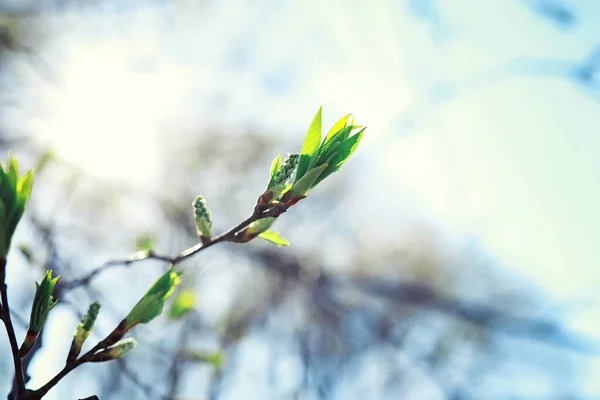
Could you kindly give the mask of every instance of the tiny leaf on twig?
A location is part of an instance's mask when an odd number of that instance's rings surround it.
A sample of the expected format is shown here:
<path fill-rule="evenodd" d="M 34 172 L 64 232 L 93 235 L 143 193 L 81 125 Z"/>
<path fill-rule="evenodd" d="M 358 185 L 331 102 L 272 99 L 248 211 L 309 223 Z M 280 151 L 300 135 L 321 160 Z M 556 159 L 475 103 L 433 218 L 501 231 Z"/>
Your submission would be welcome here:
<path fill-rule="evenodd" d="M 279 233 L 267 230 L 258 235 L 259 238 L 263 239 L 272 243 L 278 246 L 279 247 L 286 247 L 290 245 L 289 241 L 282 237 L 281 237 Z"/>

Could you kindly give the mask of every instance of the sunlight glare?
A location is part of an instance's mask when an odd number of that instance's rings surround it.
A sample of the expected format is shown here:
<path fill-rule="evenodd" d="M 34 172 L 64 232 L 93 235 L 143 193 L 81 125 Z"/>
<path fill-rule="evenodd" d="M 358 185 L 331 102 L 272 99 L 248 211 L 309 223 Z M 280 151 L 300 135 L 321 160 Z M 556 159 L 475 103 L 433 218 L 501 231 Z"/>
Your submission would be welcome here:
<path fill-rule="evenodd" d="M 58 156 L 99 178 L 130 184 L 143 185 L 155 177 L 157 156 L 156 136 L 161 116 L 164 112 L 161 87 L 169 83 L 154 74 L 144 74 L 133 71 L 124 48 L 115 40 L 91 45 L 87 43 L 73 49 L 65 63 L 60 86 L 48 99 L 47 106 L 52 110 L 49 121 L 44 121 L 39 128 L 41 139 L 47 142 Z"/>

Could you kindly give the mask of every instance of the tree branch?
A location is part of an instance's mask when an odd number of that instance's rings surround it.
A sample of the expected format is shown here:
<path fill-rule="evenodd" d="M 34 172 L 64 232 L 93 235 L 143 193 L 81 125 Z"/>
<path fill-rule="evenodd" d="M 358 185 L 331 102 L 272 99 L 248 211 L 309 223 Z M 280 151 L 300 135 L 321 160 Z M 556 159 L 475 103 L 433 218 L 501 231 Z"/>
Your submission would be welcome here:
<path fill-rule="evenodd" d="M 227 231 L 205 243 L 199 243 L 184 250 L 178 254 L 174 255 L 164 255 L 158 254 L 152 251 L 145 251 L 133 253 L 128 259 L 122 260 L 115 260 L 107 262 L 93 269 L 84 276 L 61 285 L 61 290 L 68 291 L 80 286 L 87 284 L 98 275 L 114 267 L 122 265 L 128 265 L 149 259 L 163 261 L 175 265 L 196 254 L 218 243 L 225 242 L 235 242 L 236 235 L 245 229 L 252 223 L 258 220 L 271 217 L 277 217 L 282 211 L 275 205 L 260 213 L 256 212 L 237 225 Z"/>
<path fill-rule="evenodd" d="M 265 218 L 278 217 L 284 211 L 276 204 L 275 204 L 263 211 L 255 211 L 252 215 L 229 230 L 211 240 L 200 243 L 182 251 L 176 255 L 162 255 L 151 252 L 135 253 L 127 260 L 119 261 L 111 261 L 93 270 L 85 276 L 76 280 L 66 283 L 60 289 L 64 291 L 87 283 L 97 275 L 114 265 L 125 265 L 148 259 L 160 260 L 175 265 L 192 256 L 218 243 L 225 242 L 237 242 L 238 234 L 255 221 Z M 40 399 L 74 369 L 83 364 L 91 361 L 95 353 L 110 346 L 105 339 L 101 341 L 89 351 L 79 358 L 72 362 L 68 362 L 62 370 L 58 373 L 48 382 L 38 389 L 27 393 L 26 400 L 36 400 Z"/>
<path fill-rule="evenodd" d="M 21 358 L 19 355 L 19 347 L 17 342 L 13 324 L 11 319 L 7 291 L 7 286 L 5 281 L 6 273 L 6 259 L 0 259 L 0 292 L 2 304 L 1 313 L 1 318 L 5 325 L 12 353 L 15 373 L 15 378 L 17 389 L 17 399 L 19 399 L 25 390 L 25 386 Z"/>

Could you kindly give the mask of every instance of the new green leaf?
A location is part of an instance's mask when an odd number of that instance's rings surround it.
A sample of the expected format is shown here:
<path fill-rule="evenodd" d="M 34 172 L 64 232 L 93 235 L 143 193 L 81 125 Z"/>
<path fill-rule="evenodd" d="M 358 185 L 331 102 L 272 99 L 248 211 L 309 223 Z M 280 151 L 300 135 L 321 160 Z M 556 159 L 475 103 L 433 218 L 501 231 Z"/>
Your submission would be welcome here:
<path fill-rule="evenodd" d="M 187 289 L 185 290 L 180 290 L 171 304 L 169 314 L 170 319 L 176 319 L 190 312 L 195 308 L 196 298 L 195 293 L 191 290 Z"/>
<path fill-rule="evenodd" d="M 270 179 L 267 188 L 271 188 L 274 184 L 278 174 L 281 164 L 282 160 L 280 155 L 277 155 L 273 161 L 272 162 L 270 170 Z"/>
<path fill-rule="evenodd" d="M 278 246 L 279 247 L 286 247 L 290 245 L 289 241 L 282 237 L 281 237 L 279 233 L 267 230 L 259 235 L 257 236 L 260 238 L 270 242 Z"/>
<path fill-rule="evenodd" d="M 162 311 L 164 303 L 170 296 L 173 292 L 175 288 L 180 282 L 180 273 L 175 271 L 171 267 L 165 274 L 158 278 L 155 282 L 125 318 L 127 331 L 139 323 L 147 323 L 159 315 Z"/>
<path fill-rule="evenodd" d="M 328 164 L 324 164 L 316 167 L 308 171 L 300 180 L 296 181 L 290 190 L 292 199 L 302 196 L 306 195 L 314 185 L 319 177 L 328 166 Z"/>
<path fill-rule="evenodd" d="M 218 369 L 222 368 L 225 362 L 225 355 L 223 351 L 219 351 L 212 353 L 203 352 L 187 350 L 184 354 L 184 358 L 189 361 L 193 361 L 207 363 Z"/>
<path fill-rule="evenodd" d="M 322 122 L 322 107 L 320 107 L 313 120 L 309 128 L 302 147 L 295 180 L 296 182 L 303 177 L 305 173 L 309 170 L 318 151 L 321 140 Z"/>
<path fill-rule="evenodd" d="M 332 158 L 327 169 L 318 178 L 314 183 L 312 187 L 314 187 L 328 176 L 335 172 L 339 170 L 343 164 L 353 153 L 359 144 L 364 132 L 366 128 L 362 128 L 359 132 L 340 143 L 340 145 L 336 148 L 335 153 Z"/>
<path fill-rule="evenodd" d="M 330 140 L 332 136 L 338 132 L 346 126 L 348 119 L 351 115 L 352 114 L 348 114 L 336 122 L 329 131 L 325 138 L 324 143 L 326 143 Z"/>

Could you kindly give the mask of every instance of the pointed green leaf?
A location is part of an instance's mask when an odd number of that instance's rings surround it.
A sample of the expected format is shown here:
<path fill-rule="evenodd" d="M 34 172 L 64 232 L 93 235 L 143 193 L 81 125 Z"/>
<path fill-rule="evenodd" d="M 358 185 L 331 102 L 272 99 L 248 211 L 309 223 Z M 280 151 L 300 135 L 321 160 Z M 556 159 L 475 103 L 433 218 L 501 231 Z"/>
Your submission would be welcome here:
<path fill-rule="evenodd" d="M 218 351 L 213 353 L 209 353 L 189 350 L 184 352 L 184 359 L 189 361 L 193 361 L 207 363 L 218 369 L 222 368 L 225 362 L 225 355 L 223 351 Z"/>
<path fill-rule="evenodd" d="M 366 127 L 365 127 L 352 136 L 342 142 L 336 154 L 337 154 L 331 162 L 339 169 L 344 162 L 351 156 L 358 146 L 361 140 Z"/>
<path fill-rule="evenodd" d="M 322 112 L 322 107 L 320 107 L 313 120 L 309 128 L 303 144 L 297 169 L 295 182 L 298 182 L 309 169 L 311 166 L 314 160 L 320 145 L 321 140 L 322 120 L 321 116 Z"/>
<path fill-rule="evenodd" d="M 175 297 L 171 305 L 169 312 L 169 319 L 177 319 L 190 312 L 195 308 L 196 298 L 195 293 L 191 290 L 187 289 L 185 290 L 181 290 Z"/>
<path fill-rule="evenodd" d="M 58 276 L 52 278 L 52 271 L 48 270 L 40 283 L 35 282 L 36 288 L 30 317 L 29 330 L 39 333 L 44 325 L 47 315 L 52 308 L 57 305 L 57 300 L 54 299 L 52 295 L 55 285 L 59 278 Z"/>
<path fill-rule="evenodd" d="M 348 138 L 352 130 L 357 128 L 351 125 L 347 125 L 349 126 L 344 127 L 338 131 L 333 134 L 328 141 L 323 143 L 320 148 L 318 153 L 316 165 L 320 165 L 322 162 L 330 157 L 332 149 L 336 143 L 340 143 Z"/>
<path fill-rule="evenodd" d="M 325 138 L 324 143 L 326 143 L 332 138 L 334 134 L 338 132 L 345 127 L 348 121 L 348 118 L 353 114 L 348 114 L 336 122 L 331 128 Z"/>
<path fill-rule="evenodd" d="M 317 165 L 321 165 L 325 163 L 330 159 L 332 154 L 335 154 L 336 150 L 343 140 L 337 137 L 332 139 L 321 147 L 317 160 Z"/>
<path fill-rule="evenodd" d="M 278 246 L 279 247 L 286 247 L 290 245 L 289 241 L 282 237 L 281 237 L 279 233 L 267 230 L 259 235 L 257 236 L 260 238 L 270 242 Z"/>
<path fill-rule="evenodd" d="M 339 145 L 329 164 L 329 166 L 323 173 L 314 183 L 311 187 L 311 189 L 314 187 L 328 176 L 335 172 L 339 170 L 343 164 L 353 153 L 359 144 L 363 134 L 366 128 L 362 128 L 359 132 L 345 140 Z"/>
<path fill-rule="evenodd" d="M 176 286 L 181 282 L 180 277 L 181 272 L 177 272 L 171 267 L 166 273 L 159 277 L 133 308 L 125 318 L 127 330 L 139 323 L 147 323 L 159 315 L 162 311 L 164 303 L 174 291 Z"/>
<path fill-rule="evenodd" d="M 17 183 L 17 190 L 20 201 L 26 206 L 29 200 L 32 188 L 33 182 L 33 170 L 29 170 Z"/>
<path fill-rule="evenodd" d="M 0 168 L 0 197 L 4 204 L 6 210 L 6 214 L 11 213 L 15 200 L 14 188 L 11 186 L 10 179 L 7 175 L 4 170 Z"/>
<path fill-rule="evenodd" d="M 295 182 L 290 190 L 292 198 L 306 195 L 314 183 L 328 166 L 328 164 L 323 164 L 308 171 L 299 181 Z"/>
<path fill-rule="evenodd" d="M 269 182 L 266 189 L 270 189 L 273 185 L 274 183 L 281 165 L 282 159 L 280 155 L 277 155 L 273 161 L 272 162 L 270 170 L 270 178 Z"/>
<path fill-rule="evenodd" d="M 16 159 L 10 152 L 9 155 L 9 161 L 7 170 L 6 174 L 9 180 L 12 189 L 16 188 L 18 179 L 19 177 L 17 160 Z"/>

